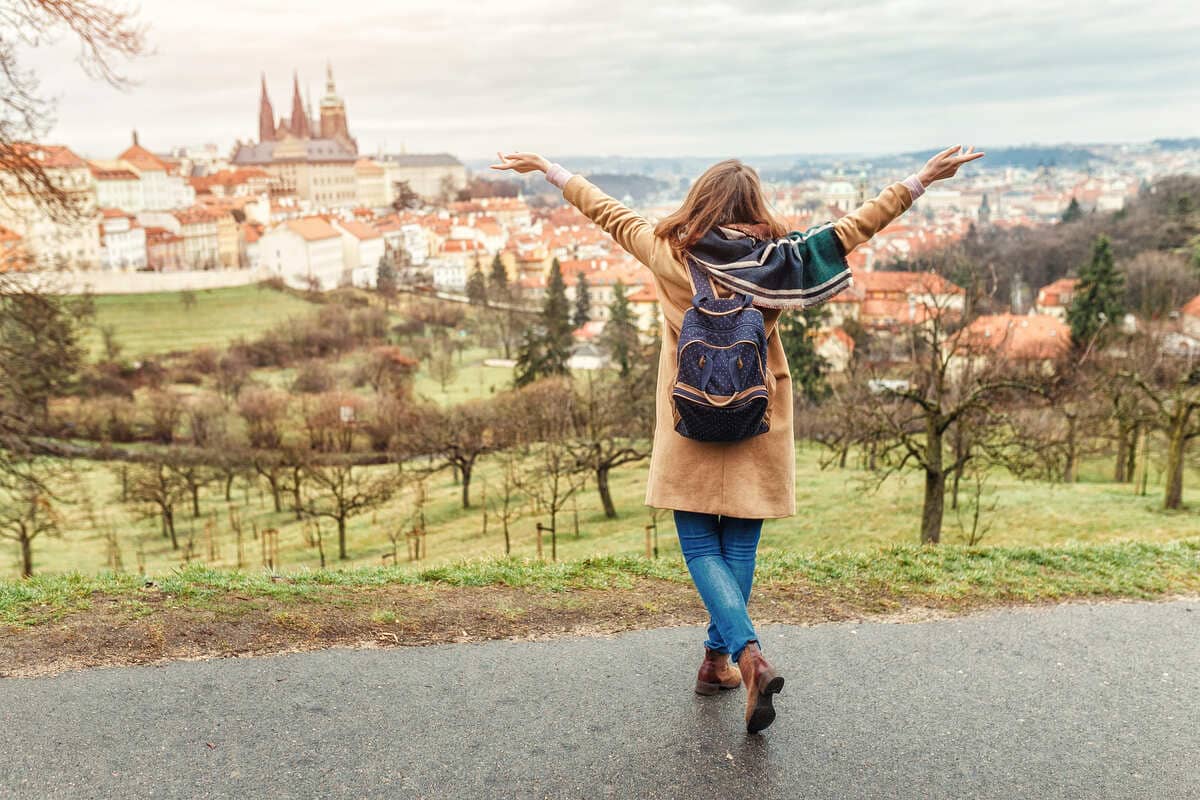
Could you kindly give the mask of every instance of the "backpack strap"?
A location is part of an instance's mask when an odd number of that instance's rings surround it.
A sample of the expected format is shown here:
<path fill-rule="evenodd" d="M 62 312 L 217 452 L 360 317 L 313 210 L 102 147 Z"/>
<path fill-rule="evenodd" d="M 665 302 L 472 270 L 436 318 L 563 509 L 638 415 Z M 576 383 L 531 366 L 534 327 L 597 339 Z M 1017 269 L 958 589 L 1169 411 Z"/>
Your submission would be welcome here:
<path fill-rule="evenodd" d="M 698 310 L 725 313 L 740 308 L 749 307 L 752 303 L 752 296 L 748 294 L 740 294 L 736 293 L 730 298 L 717 298 L 715 286 L 710 275 L 689 256 L 686 259 L 689 281 L 693 289 L 692 305 Z M 738 302 L 731 304 L 730 300 Z"/>

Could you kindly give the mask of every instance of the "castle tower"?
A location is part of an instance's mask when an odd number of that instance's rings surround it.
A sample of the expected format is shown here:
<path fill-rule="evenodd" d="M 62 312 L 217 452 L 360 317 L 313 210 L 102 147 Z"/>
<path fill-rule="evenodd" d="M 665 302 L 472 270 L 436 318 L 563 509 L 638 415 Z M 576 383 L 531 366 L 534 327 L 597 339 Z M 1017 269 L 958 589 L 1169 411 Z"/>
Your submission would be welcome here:
<path fill-rule="evenodd" d="M 349 134 L 347 116 L 344 102 L 337 93 L 332 71 L 331 64 L 327 63 L 327 77 L 324 95 L 321 100 L 320 107 L 320 137 L 326 139 L 336 139 L 342 142 L 357 153 L 356 143 Z"/>
<path fill-rule="evenodd" d="M 289 121 L 291 134 L 297 138 L 308 139 L 311 135 L 309 120 L 301 96 L 298 80 L 298 74 L 294 72 L 294 86 L 291 117 Z"/>
<path fill-rule="evenodd" d="M 259 116 L 259 142 L 276 140 L 274 114 L 267 90 L 264 73 L 261 80 L 261 90 Z"/>

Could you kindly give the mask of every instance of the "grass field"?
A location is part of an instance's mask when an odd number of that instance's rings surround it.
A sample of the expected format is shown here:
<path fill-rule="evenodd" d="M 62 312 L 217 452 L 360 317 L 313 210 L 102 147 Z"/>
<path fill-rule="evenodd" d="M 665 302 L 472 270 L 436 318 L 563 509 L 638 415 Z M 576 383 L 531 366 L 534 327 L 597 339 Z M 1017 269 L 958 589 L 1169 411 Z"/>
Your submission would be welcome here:
<path fill-rule="evenodd" d="M 1200 534 L 1200 476 L 1194 469 L 1185 477 L 1185 511 L 1169 512 L 1161 510 L 1161 474 L 1152 466 L 1149 494 L 1137 496 L 1131 486 L 1102 481 L 1108 463 L 1086 463 L 1079 483 L 1071 485 L 1028 483 L 999 473 L 991 479 L 985 499 L 984 545 L 1032 546 L 1136 540 L 1160 543 Z M 876 493 L 863 483 L 868 474 L 855 469 L 820 470 L 816 449 L 800 448 L 797 463 L 797 516 L 766 522 L 761 546 L 764 552 L 866 551 L 917 542 L 922 486 L 918 475 L 889 479 Z M 59 539 L 39 539 L 35 545 L 35 572 L 98 572 L 107 566 L 105 530 L 115 532 L 125 571 L 135 571 L 140 557 L 148 574 L 162 575 L 182 564 L 182 551 L 172 551 L 155 518 L 140 518 L 135 509 L 120 503 L 117 478 L 108 466 L 83 465 L 79 485 L 94 511 L 79 503 L 66 508 L 68 533 Z M 578 537 L 575 533 L 576 510 L 570 503 L 559 519 L 558 560 L 575 560 L 596 555 L 630 555 L 644 553 L 649 510 L 642 505 L 646 474 L 645 463 L 615 471 L 610 480 L 620 518 L 607 520 L 591 485 L 577 495 Z M 493 515 L 485 534 L 480 503 L 496 482 L 498 466 L 484 458 L 471 485 L 475 508 L 462 510 L 458 487 L 447 470 L 428 481 L 426 559 L 410 566 L 417 569 L 463 560 L 504 556 L 503 534 Z M 349 561 L 336 561 L 335 530 L 328 520 L 322 522 L 328 566 L 376 566 L 394 549 L 387 535 L 411 526 L 414 490 L 407 490 L 387 506 L 350 520 L 348 531 Z M 260 543 L 251 537 L 251 526 L 279 529 L 280 568 L 318 567 L 318 551 L 306 545 L 303 526 L 290 512 L 274 513 L 268 494 L 238 487 L 233 495 L 245 525 L 243 567 L 261 567 Z M 194 535 L 196 560 L 220 567 L 237 567 L 237 554 L 224 500 L 215 486 L 202 496 L 200 519 L 193 519 L 187 506 L 177 510 L 177 529 L 182 539 Z M 513 557 L 535 557 L 535 522 L 541 518 L 526 512 L 512 527 Z M 677 560 L 678 548 L 669 514 L 658 518 L 660 555 Z M 965 538 L 954 511 L 947 508 L 942 541 L 959 544 Z M 16 548 L 7 542 L 1 575 L 14 576 L 18 569 Z M 210 563 L 204 525 L 212 517 L 217 556 Z M 404 539 L 398 545 L 399 562 L 408 569 Z M 544 558 L 552 557 L 549 534 L 544 540 Z"/>
<path fill-rule="evenodd" d="M 95 326 L 89 326 L 84 343 L 92 359 L 102 353 L 101 326 L 112 325 L 126 357 L 133 358 L 144 355 L 209 346 L 220 347 L 241 336 L 254 337 L 289 317 L 302 315 L 314 310 L 313 305 L 291 294 L 255 285 L 247 286 L 194 292 L 195 305 L 185 305 L 183 292 L 121 295 L 104 295 L 95 297 L 96 315 Z"/>

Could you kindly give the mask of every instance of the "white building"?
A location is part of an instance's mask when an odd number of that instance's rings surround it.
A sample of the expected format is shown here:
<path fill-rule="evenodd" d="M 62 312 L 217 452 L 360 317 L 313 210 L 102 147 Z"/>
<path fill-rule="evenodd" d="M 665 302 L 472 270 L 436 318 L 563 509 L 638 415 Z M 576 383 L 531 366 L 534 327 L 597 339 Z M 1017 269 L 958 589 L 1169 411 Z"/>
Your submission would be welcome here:
<path fill-rule="evenodd" d="M 135 213 L 143 210 L 144 206 L 141 180 L 138 174 L 130 167 L 119 162 L 111 162 L 89 161 L 88 163 L 94 184 L 98 206 L 102 208 L 119 209 L 123 211 Z"/>
<path fill-rule="evenodd" d="M 121 211 L 102 208 L 99 226 L 100 252 L 100 266 L 107 270 L 143 270 L 147 265 L 146 237 L 144 228 L 137 224 L 132 216 Z"/>
<path fill-rule="evenodd" d="M 466 263 L 457 259 L 439 259 L 429 260 L 427 265 L 431 272 L 434 286 L 439 290 L 461 294 L 465 292 L 469 271 L 473 266 L 468 267 Z"/>
<path fill-rule="evenodd" d="M 59 218 L 49 213 L 36 195 L 32 193 L 14 175 L 0 169 L 0 224 L 21 237 L 26 250 L 38 266 L 71 269 L 89 269 L 98 266 L 100 258 L 99 231 L 95 190 L 87 163 L 65 146 L 13 143 L 13 151 L 38 162 L 50 180 L 64 192 L 74 213 L 70 218 Z"/>
<path fill-rule="evenodd" d="M 362 287 L 374 287 L 377 281 L 378 265 L 384 255 L 385 247 L 382 234 L 370 225 L 356 220 L 352 221 L 334 220 L 332 224 L 342 237 L 344 269 L 350 273 L 352 285 Z"/>
<path fill-rule="evenodd" d="M 385 171 L 385 180 L 390 204 L 395 198 L 395 182 L 406 181 L 415 193 L 426 200 L 438 200 L 448 191 L 452 195 L 467 185 L 466 168 L 458 159 L 447 153 L 434 154 L 397 154 L 384 156 L 377 161 Z"/>
<path fill-rule="evenodd" d="M 309 217 L 283 222 L 266 231 L 258 242 L 260 265 L 281 277 L 290 285 L 302 288 L 314 287 L 323 290 L 335 288 L 347 282 L 348 276 L 344 267 L 342 236 L 329 222 L 319 217 Z"/>
<path fill-rule="evenodd" d="M 360 159 L 354 164 L 356 184 L 356 198 L 358 204 L 370 208 L 377 208 L 387 206 L 392 202 L 393 196 L 386 179 L 386 170 L 380 165 L 369 159 Z"/>
<path fill-rule="evenodd" d="M 132 146 L 126 150 L 118 157 L 118 161 L 138 174 L 141 183 L 142 209 L 149 210 L 165 210 L 191 207 L 195 202 L 195 192 L 183 177 L 178 174 L 175 166 L 139 145 L 135 131 Z"/>

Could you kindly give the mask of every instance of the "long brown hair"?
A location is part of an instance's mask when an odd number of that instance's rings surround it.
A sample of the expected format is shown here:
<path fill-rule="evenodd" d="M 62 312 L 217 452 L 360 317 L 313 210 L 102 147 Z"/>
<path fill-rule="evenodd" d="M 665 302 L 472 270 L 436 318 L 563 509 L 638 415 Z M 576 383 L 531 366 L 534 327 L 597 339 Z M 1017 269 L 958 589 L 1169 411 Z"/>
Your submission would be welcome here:
<path fill-rule="evenodd" d="M 738 159 L 728 159 L 711 166 L 694 183 L 680 208 L 660 221 L 655 228 L 655 235 L 666 240 L 677 257 L 694 245 L 714 226 L 741 223 L 765 225 L 773 238 L 786 235 L 788 227 L 769 210 L 757 173 Z"/>

